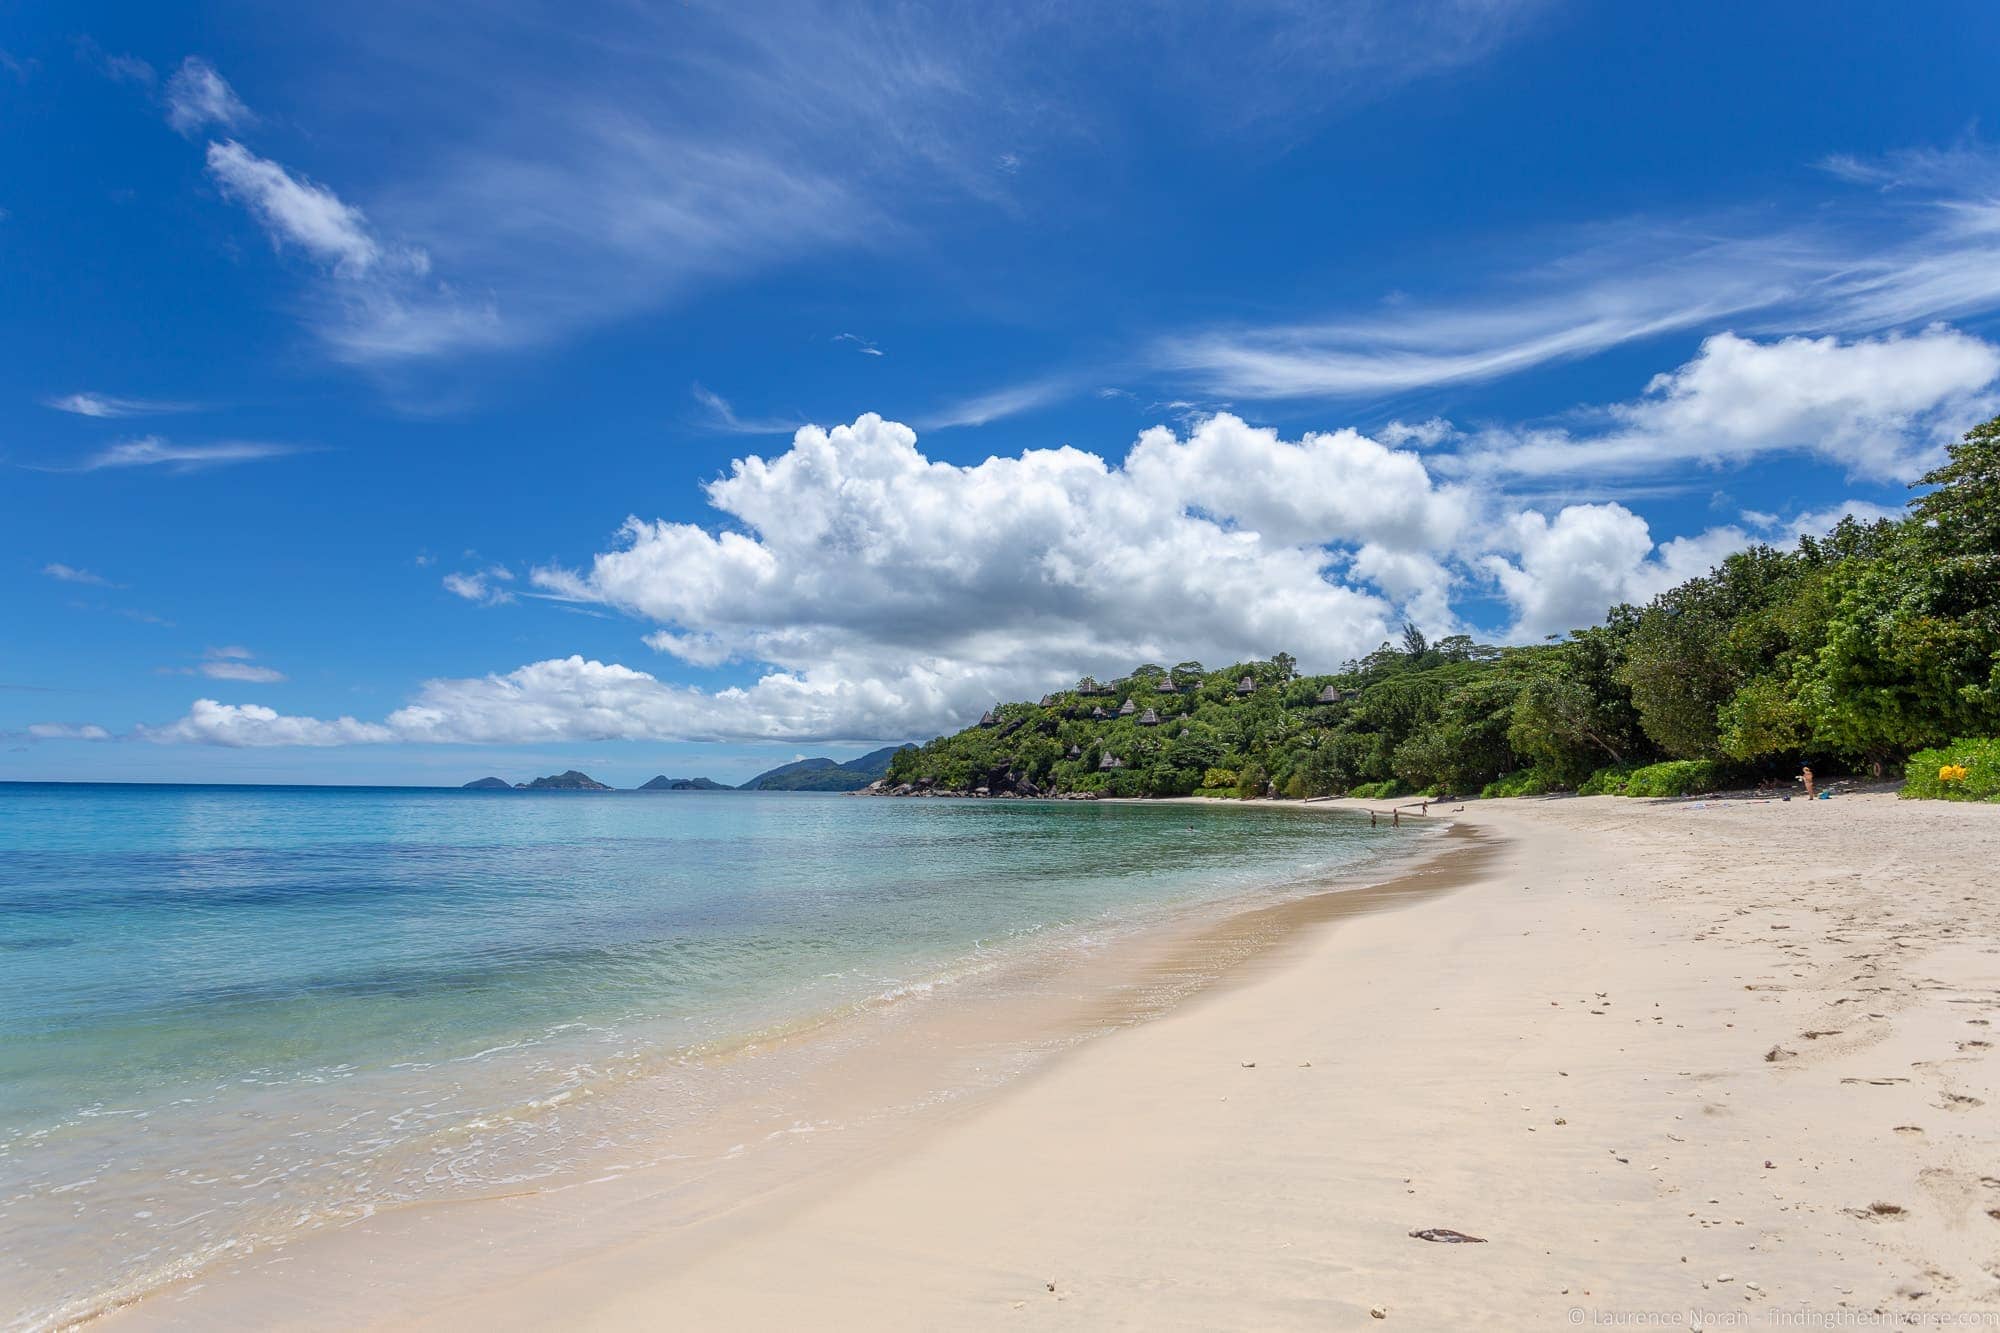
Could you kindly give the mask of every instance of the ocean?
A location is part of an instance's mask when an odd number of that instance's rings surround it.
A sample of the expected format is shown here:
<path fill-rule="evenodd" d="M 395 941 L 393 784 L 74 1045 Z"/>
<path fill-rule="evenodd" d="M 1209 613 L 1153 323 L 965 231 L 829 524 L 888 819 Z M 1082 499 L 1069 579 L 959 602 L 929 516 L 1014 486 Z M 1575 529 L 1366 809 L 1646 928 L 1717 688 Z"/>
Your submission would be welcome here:
<path fill-rule="evenodd" d="M 946 1003 L 952 987 L 1057 951 L 1084 952 L 1178 914 L 1267 901 L 1358 874 L 1409 845 L 1408 835 L 1345 814 L 1274 807 L 871 799 L 805 794 L 471 792 L 427 789 L 0 784 L 0 1315 L 22 1329 L 54 1325 L 237 1256 L 398 1205 L 544 1186 L 603 1160 L 671 1157 L 678 1125 L 723 1097 L 742 1067 L 725 1053 L 810 1033 L 834 1017 L 903 1002 Z"/>

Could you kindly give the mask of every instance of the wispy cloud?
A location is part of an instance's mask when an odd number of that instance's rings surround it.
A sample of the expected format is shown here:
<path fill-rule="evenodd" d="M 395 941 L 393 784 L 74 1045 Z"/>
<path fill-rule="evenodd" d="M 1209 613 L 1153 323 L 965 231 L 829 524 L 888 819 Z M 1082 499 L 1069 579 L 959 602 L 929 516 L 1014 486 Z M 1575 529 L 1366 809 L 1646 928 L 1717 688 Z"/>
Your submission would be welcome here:
<path fill-rule="evenodd" d="M 294 176 L 274 162 L 259 157 L 233 140 L 209 143 L 206 155 L 208 169 L 226 195 L 243 202 L 262 222 L 275 243 L 296 245 L 338 272 L 354 276 L 364 275 L 384 260 L 384 251 L 372 235 L 361 210 L 343 202 L 331 190 Z M 404 261 L 420 270 L 428 264 L 419 251 L 406 255 Z"/>
<path fill-rule="evenodd" d="M 846 341 L 855 344 L 856 350 L 865 355 L 879 357 L 885 355 L 876 344 L 853 333 L 841 333 L 834 336 L 833 341 L 838 342 Z"/>
<path fill-rule="evenodd" d="M 106 50 L 88 35 L 76 39 L 74 46 L 79 59 L 92 66 L 113 82 L 129 84 L 150 90 L 158 83 L 156 71 L 148 61 L 127 54 L 113 53 Z"/>
<path fill-rule="evenodd" d="M 918 424 L 927 429 L 943 429 L 965 426 L 981 426 L 994 421 L 1039 409 L 1073 396 L 1079 391 L 1079 382 L 1071 376 L 1059 375 L 1025 381 L 954 401 L 919 419 Z"/>
<path fill-rule="evenodd" d="M 39 741 L 60 740 L 78 740 L 96 742 L 108 741 L 114 738 L 106 728 L 95 724 L 35 723 L 25 728 L 25 734 L 28 738 Z"/>
<path fill-rule="evenodd" d="M 499 605 L 514 602 L 514 593 L 502 585 L 513 582 L 515 575 L 503 566 L 495 565 L 482 570 L 466 573 L 453 572 L 442 577 L 442 585 L 446 590 L 463 599 L 482 605 Z"/>
<path fill-rule="evenodd" d="M 147 436 L 114 444 L 70 467 L 42 466 L 36 470 L 88 472 L 110 469 L 161 467 L 171 471 L 182 472 L 293 455 L 308 451 L 305 446 L 261 441 L 226 441 L 195 444 L 177 444 L 158 436 Z"/>
<path fill-rule="evenodd" d="M 227 132 L 239 130 L 255 122 L 255 117 L 213 66 L 199 57 L 189 56 L 168 81 L 166 92 L 166 113 L 169 124 L 180 133 L 191 137 L 212 128 Z"/>
<path fill-rule="evenodd" d="M 44 405 L 55 410 L 96 419 L 114 419 L 138 416 L 183 413 L 198 410 L 199 404 L 175 401 L 123 397 L 92 392 L 77 392 L 44 400 Z"/>
<path fill-rule="evenodd" d="M 232 646 L 207 648 L 199 661 L 191 665 L 160 668 L 161 674 L 201 676 L 210 679 L 249 684 L 273 684 L 287 681 L 284 672 L 253 662 L 254 654 L 244 647 Z"/>
<path fill-rule="evenodd" d="M 52 562 L 44 566 L 42 571 L 45 576 L 62 582 L 108 588 L 115 588 L 120 586 L 91 571 L 58 562 Z"/>
<path fill-rule="evenodd" d="M 1492 52 L 1541 7 L 1535 0 L 1350 0 L 1332 8 L 1277 1 L 1191 8 L 1152 0 L 1108 10 L 1006 2 L 984 11 L 920 6 L 871 7 L 793 0 L 773 12 L 703 0 L 669 6 L 593 6 L 552 25 L 542 4 L 501 0 L 482 7 L 479 29 L 436 43 L 433 6 L 361 1 L 356 19 L 330 32 L 358 106 L 376 104 L 396 148 L 318 185 L 312 211 L 339 229 L 334 200 L 368 220 L 329 236 L 336 271 L 315 281 L 309 319 L 338 355 L 376 364 L 538 344 L 637 311 L 671 306 L 730 280 L 827 252 L 906 247 L 965 204 L 1013 209 L 1018 167 L 1043 143 L 1116 133 L 1133 108 L 1088 75 L 1112 57 L 1164 70 L 1192 133 L 1254 133 L 1275 144 L 1298 134 L 1301 121 Z M 429 254 L 443 280 L 420 290 L 328 290 L 366 254 L 363 238 L 401 237 Z M 242 139 L 241 103 L 205 64 L 188 73 L 185 124 L 219 127 L 218 138 Z M 285 188 L 261 162 L 265 190 Z M 1218 63 L 1238 76 L 1213 80 Z"/>
<path fill-rule="evenodd" d="M 789 435 L 806 423 L 798 419 L 770 417 L 744 419 L 736 413 L 731 403 L 720 395 L 697 383 L 691 386 L 692 397 L 705 409 L 710 427 L 723 433 L 750 435 Z"/>
<path fill-rule="evenodd" d="M 1189 377 L 1212 392 L 1266 400 L 1350 399 L 1484 381 L 1676 332 L 1867 334 L 2000 308 L 2000 158 L 1985 149 L 1964 146 L 1945 152 L 1914 152 L 1878 160 L 1839 157 L 1822 164 L 1841 181 L 1877 186 L 1883 196 L 1822 221 L 1805 212 L 1773 226 L 1726 218 L 1665 223 L 1643 220 L 1586 229 L 1574 247 L 1500 277 L 1483 291 L 1455 303 L 1395 302 L 1382 309 L 1301 322 L 1199 329 L 1161 337 L 1147 355 L 1156 371 Z"/>

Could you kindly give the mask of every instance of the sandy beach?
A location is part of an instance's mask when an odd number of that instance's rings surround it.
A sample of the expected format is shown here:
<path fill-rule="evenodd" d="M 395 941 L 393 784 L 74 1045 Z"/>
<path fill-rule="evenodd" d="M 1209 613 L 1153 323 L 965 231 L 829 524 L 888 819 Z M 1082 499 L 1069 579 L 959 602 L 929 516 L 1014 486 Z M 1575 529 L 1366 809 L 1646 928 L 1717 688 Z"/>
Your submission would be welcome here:
<path fill-rule="evenodd" d="M 1310 910 L 1265 922 L 1219 985 L 1073 1049 L 957 1112 L 927 1118 L 907 1135 L 727 1199 L 658 1196 L 599 1208 L 589 1189 L 443 1228 L 408 1215 L 265 1268 L 158 1295 L 102 1321 L 122 1327 L 214 1327 L 246 1317 L 292 1327 L 1362 1328 L 1654 1326 L 1773 1326 L 1802 1310 L 1857 1315 L 2000 1311 L 1999 944 L 1989 899 L 2000 848 L 2000 807 L 1905 802 L 1872 793 L 1821 801 L 1549 799 L 1437 807 L 1457 828 L 1427 872 L 1366 912 Z M 1447 1227 L 1486 1243 L 1431 1243 L 1409 1234 Z"/>

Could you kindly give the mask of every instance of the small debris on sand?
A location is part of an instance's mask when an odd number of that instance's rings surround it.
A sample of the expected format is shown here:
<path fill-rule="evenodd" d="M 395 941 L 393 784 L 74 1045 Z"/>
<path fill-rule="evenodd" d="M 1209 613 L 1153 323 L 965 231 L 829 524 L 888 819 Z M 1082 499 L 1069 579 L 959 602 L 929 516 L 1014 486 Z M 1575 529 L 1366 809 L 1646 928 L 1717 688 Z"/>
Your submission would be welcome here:
<path fill-rule="evenodd" d="M 1487 1243 L 1485 1238 L 1474 1236 L 1449 1228 L 1421 1228 L 1408 1232 L 1410 1237 L 1430 1242 L 1455 1244 L 1474 1243 Z"/>

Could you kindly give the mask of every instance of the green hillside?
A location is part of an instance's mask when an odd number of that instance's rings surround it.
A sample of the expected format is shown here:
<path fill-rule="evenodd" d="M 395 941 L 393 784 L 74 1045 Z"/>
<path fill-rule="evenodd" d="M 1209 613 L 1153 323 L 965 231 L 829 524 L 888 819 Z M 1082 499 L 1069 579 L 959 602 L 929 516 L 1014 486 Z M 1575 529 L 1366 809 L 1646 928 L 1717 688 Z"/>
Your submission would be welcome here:
<path fill-rule="evenodd" d="M 858 790 L 881 778 L 887 771 L 891 758 L 900 747 L 889 746 L 842 763 L 821 757 L 797 761 L 777 767 L 742 784 L 739 790 L 836 792 Z"/>

